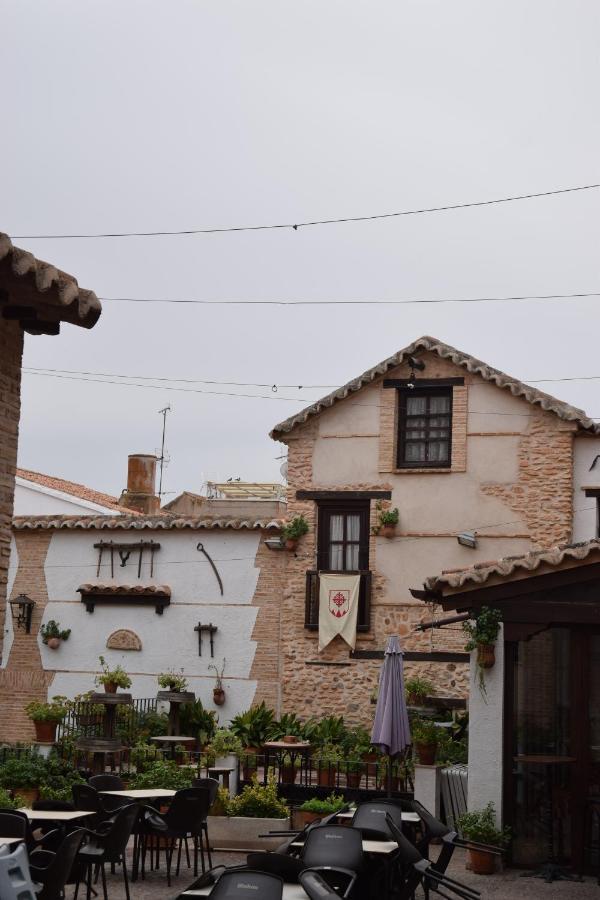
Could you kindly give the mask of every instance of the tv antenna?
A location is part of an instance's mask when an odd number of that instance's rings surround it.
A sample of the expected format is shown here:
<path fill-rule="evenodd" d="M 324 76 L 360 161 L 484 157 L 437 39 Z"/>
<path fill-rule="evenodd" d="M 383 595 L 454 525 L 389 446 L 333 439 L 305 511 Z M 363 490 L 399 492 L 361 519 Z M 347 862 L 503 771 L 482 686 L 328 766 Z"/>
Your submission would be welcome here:
<path fill-rule="evenodd" d="M 161 448 L 159 459 L 160 467 L 158 496 L 159 500 L 165 492 L 162 491 L 163 479 L 163 472 L 166 458 L 165 453 L 165 445 L 166 423 L 167 414 L 171 411 L 171 406 L 167 405 L 166 407 L 158 411 L 163 417 L 162 437 Z"/>

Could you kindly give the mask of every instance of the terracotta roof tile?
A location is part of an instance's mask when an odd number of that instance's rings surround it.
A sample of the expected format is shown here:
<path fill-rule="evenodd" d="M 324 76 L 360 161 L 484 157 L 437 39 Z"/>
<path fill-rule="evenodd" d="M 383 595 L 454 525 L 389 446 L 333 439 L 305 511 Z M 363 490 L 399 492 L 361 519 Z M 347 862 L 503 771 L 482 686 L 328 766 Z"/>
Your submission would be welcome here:
<path fill-rule="evenodd" d="M 492 367 L 485 363 L 430 336 L 423 336 L 408 346 L 333 392 L 298 413 L 275 426 L 271 433 L 273 439 L 278 440 L 280 435 L 287 434 L 313 416 L 317 415 L 386 374 L 389 370 L 397 367 L 408 357 L 420 351 L 431 351 L 465 369 L 471 374 L 478 374 L 485 380 L 495 384 L 499 387 L 510 391 L 513 396 L 522 397 L 532 405 L 536 405 L 547 411 L 552 412 L 564 420 L 573 422 L 583 429 L 592 432 L 600 432 L 600 425 L 588 417 L 585 412 L 532 387 Z"/>
<path fill-rule="evenodd" d="M 532 551 L 526 554 L 509 556 L 490 562 L 477 563 L 469 567 L 445 572 L 439 575 L 428 577 L 424 583 L 425 591 L 440 593 L 445 588 L 457 589 L 467 585 L 482 585 L 493 576 L 508 577 L 520 571 L 533 572 L 542 566 L 559 567 L 564 561 L 573 560 L 582 561 L 592 554 L 600 551 L 600 539 L 595 539 L 590 541 L 571 544 L 563 544 L 548 548 Z"/>
<path fill-rule="evenodd" d="M 25 330 L 33 334 L 45 332 L 43 323 L 52 323 L 58 327 L 62 321 L 92 329 L 100 316 L 102 310 L 100 302 L 93 291 L 80 288 L 74 277 L 39 259 L 29 252 L 14 246 L 7 234 L 0 232 L 0 283 L 7 293 L 4 303 L 13 308 L 17 308 L 16 316 Z M 41 326 L 36 328 L 36 322 Z"/>
<path fill-rule="evenodd" d="M 158 594 L 164 596 L 171 596 L 171 590 L 169 586 L 165 585 L 140 584 L 138 583 L 132 585 L 122 584 L 84 583 L 77 588 L 77 592 L 88 594 L 120 594 L 124 593 L 135 594 Z"/>
<path fill-rule="evenodd" d="M 141 514 L 132 515 L 115 516 L 74 516 L 64 515 L 42 516 L 17 516 L 13 518 L 13 528 L 17 530 L 78 529 L 119 530 L 179 530 L 222 529 L 245 530 L 280 530 L 283 525 L 283 520 L 246 520 L 221 517 L 217 519 L 194 517 L 180 517 L 164 515 L 148 516 Z"/>
<path fill-rule="evenodd" d="M 117 498 L 99 491 L 95 490 L 84 485 L 34 471 L 17 468 L 16 476 L 39 485 L 74 496 L 87 501 L 119 511 L 124 509 L 119 504 Z M 127 515 L 131 514 L 132 510 L 127 510 Z"/>

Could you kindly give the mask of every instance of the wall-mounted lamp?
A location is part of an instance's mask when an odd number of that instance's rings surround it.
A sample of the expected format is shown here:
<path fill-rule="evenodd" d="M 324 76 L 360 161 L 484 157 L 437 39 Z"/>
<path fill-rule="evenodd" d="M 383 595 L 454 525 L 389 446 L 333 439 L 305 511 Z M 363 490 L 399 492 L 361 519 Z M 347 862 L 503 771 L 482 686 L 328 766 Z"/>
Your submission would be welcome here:
<path fill-rule="evenodd" d="M 263 541 L 266 547 L 271 550 L 281 550 L 285 549 L 285 543 L 279 538 L 270 538 Z"/>
<path fill-rule="evenodd" d="M 457 540 L 460 545 L 473 549 L 477 548 L 477 540 L 476 533 L 472 531 L 465 531 L 457 535 Z"/>
<path fill-rule="evenodd" d="M 28 635 L 31 630 L 31 623 L 33 610 L 36 603 L 25 594 L 20 594 L 14 599 L 10 601 L 11 610 L 13 616 L 16 620 L 17 629 L 23 628 Z"/>

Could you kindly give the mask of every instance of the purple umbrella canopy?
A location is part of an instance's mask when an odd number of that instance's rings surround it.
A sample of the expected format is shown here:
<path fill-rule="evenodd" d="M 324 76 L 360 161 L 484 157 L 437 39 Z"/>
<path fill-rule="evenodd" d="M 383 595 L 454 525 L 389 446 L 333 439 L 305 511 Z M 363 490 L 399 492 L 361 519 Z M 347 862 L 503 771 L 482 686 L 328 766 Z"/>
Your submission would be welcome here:
<path fill-rule="evenodd" d="M 403 655 L 398 636 L 390 636 L 380 674 L 378 696 L 371 738 L 372 745 L 380 747 L 382 751 L 392 757 L 402 753 L 411 742 L 410 730 L 405 695 L 403 669 Z"/>

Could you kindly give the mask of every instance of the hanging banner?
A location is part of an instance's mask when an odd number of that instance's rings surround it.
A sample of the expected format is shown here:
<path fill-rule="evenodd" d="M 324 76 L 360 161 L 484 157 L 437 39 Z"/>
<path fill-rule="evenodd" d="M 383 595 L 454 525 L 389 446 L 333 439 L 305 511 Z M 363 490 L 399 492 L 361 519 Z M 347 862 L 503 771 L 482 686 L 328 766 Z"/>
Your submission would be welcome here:
<path fill-rule="evenodd" d="M 323 650 L 337 634 L 353 649 L 355 648 L 360 584 L 360 575 L 328 574 L 320 574 L 319 579 L 320 586 L 319 597 L 319 637 L 318 650 Z"/>

